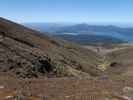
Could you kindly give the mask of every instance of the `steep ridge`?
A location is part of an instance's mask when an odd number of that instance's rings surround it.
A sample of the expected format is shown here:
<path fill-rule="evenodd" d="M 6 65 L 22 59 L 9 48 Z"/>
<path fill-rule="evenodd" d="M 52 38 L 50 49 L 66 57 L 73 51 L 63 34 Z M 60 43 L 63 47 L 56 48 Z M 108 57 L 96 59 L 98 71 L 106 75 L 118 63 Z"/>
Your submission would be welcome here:
<path fill-rule="evenodd" d="M 67 43 L 66 41 L 54 39 L 50 37 L 41 34 L 40 32 L 32 30 L 23 26 L 10 21 L 3 18 L 0 18 L 0 74 L 4 74 L 11 75 L 15 77 L 27 78 L 38 77 L 44 77 L 44 76 L 48 77 L 67 76 L 74 76 L 79 77 L 84 76 L 97 75 L 101 73 L 101 72 L 97 67 L 98 61 L 99 63 L 100 56 L 94 52 L 83 48 L 78 45 L 71 43 Z"/>

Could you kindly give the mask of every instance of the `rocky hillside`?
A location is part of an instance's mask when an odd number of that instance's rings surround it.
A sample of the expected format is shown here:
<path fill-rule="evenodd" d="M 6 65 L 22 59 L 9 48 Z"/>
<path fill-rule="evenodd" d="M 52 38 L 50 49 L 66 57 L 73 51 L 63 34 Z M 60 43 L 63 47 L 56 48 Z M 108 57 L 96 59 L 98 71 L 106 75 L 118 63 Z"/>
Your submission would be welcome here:
<path fill-rule="evenodd" d="M 113 51 L 108 53 L 106 56 L 106 60 L 110 62 L 112 62 L 111 66 L 107 71 L 108 73 L 112 73 L 114 75 L 116 74 L 123 78 L 126 77 L 133 76 L 133 66 L 132 68 L 133 64 L 133 46 L 131 45 L 127 47 L 114 50 Z"/>
<path fill-rule="evenodd" d="M 96 68 L 97 63 L 99 62 L 100 56 L 94 52 L 93 51 L 82 48 L 78 45 L 72 44 L 73 43 L 68 43 L 62 40 L 57 40 L 41 34 L 40 32 L 32 30 L 23 26 L 10 21 L 2 18 L 0 18 L 0 74 L 3 75 L 11 75 L 14 77 L 28 78 L 37 77 L 43 78 L 46 77 L 74 76 L 78 77 L 85 76 L 89 77 L 91 75 L 97 75 L 101 73 L 101 71 Z"/>

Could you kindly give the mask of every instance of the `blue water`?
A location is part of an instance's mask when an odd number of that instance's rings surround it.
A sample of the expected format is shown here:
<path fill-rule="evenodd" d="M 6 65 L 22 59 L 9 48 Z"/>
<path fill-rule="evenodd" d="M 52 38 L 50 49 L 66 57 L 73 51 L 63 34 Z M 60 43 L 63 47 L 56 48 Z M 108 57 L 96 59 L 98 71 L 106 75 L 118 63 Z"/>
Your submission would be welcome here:
<path fill-rule="evenodd" d="M 113 32 L 94 32 L 96 36 L 97 35 L 108 36 L 120 39 L 126 41 L 130 43 L 133 43 L 133 34 L 127 34 L 125 33 L 121 34 L 123 33 Z M 66 34 L 71 35 L 69 34 L 74 35 L 79 35 L 81 33 L 63 33 L 61 34 Z"/>
<path fill-rule="evenodd" d="M 108 36 L 120 39 L 125 41 L 129 43 L 133 43 L 133 34 L 120 33 L 116 32 L 94 32 L 96 36 L 97 35 Z M 63 34 L 74 35 L 78 35 L 83 33 L 61 33 Z"/>
<path fill-rule="evenodd" d="M 95 32 L 96 35 L 102 35 L 115 37 L 121 39 L 130 43 L 133 43 L 133 34 L 129 34 L 131 35 L 124 33 L 126 34 L 123 34 L 115 32 L 107 32 L 109 33 L 105 32 Z"/>

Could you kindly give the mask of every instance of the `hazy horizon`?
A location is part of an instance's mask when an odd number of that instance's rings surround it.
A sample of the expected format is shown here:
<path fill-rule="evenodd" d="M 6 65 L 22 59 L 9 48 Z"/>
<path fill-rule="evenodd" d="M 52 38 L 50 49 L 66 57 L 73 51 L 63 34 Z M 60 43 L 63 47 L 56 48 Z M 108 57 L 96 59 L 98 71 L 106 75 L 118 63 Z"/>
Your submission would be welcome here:
<path fill-rule="evenodd" d="M 131 13 L 133 10 L 133 5 L 132 7 L 133 1 L 131 0 L 109 0 L 111 1 L 105 0 L 11 0 L 1 0 L 0 6 L 0 10 L 1 14 L 0 16 L 16 22 L 23 23 L 28 22 L 26 23 L 33 22 L 63 22 L 82 23 L 109 23 L 113 24 L 114 23 L 129 24 L 133 24 L 133 13 Z"/>
<path fill-rule="evenodd" d="M 20 24 L 53 24 L 62 25 L 66 25 L 70 26 L 71 25 L 84 24 L 92 25 L 93 27 L 93 25 L 96 26 L 94 25 L 99 26 L 114 26 L 124 28 L 133 28 L 133 23 L 96 23 L 82 22 L 74 22 L 76 23 L 72 22 L 24 22 Z"/>

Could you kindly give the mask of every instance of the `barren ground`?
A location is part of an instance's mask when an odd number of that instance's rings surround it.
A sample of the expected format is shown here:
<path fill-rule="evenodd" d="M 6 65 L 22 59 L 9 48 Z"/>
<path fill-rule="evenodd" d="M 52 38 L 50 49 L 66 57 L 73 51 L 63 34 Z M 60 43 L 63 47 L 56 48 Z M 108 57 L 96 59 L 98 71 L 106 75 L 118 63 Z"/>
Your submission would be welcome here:
<path fill-rule="evenodd" d="M 123 88 L 126 87 L 133 87 L 133 81 L 129 79 L 127 80 L 107 80 L 109 79 L 103 80 L 99 80 L 101 79 L 95 80 L 83 79 L 67 78 L 63 78 L 45 79 L 26 79 L 20 80 L 14 79 L 7 77 L 2 78 L 1 76 L 0 81 L 0 100 L 6 100 L 5 98 L 10 96 L 19 95 L 23 95 L 28 97 L 30 99 L 23 99 L 26 100 L 41 100 L 42 97 L 46 98 L 43 100 L 127 100 L 129 99 L 124 99 L 120 96 L 124 96 L 123 92 Z"/>

